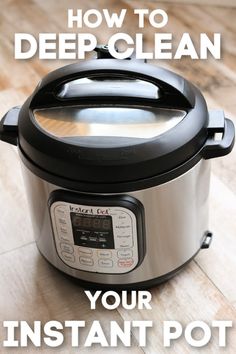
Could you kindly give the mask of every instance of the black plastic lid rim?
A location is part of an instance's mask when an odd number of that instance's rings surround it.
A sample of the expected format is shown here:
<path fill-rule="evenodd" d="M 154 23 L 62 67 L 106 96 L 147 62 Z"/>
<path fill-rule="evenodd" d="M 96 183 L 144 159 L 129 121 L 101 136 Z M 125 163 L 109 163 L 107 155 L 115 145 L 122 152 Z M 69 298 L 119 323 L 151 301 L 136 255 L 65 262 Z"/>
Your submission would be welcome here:
<path fill-rule="evenodd" d="M 19 113 L 19 144 L 21 149 L 28 158 L 44 170 L 56 175 L 73 180 L 78 176 L 78 180 L 90 183 L 113 183 L 144 179 L 167 172 L 181 165 L 197 153 L 204 144 L 207 138 L 208 112 L 204 98 L 196 88 L 182 78 L 166 70 L 157 68 L 146 64 L 127 62 L 110 59 L 100 60 L 101 59 L 65 67 L 55 71 L 44 78 L 33 94 L 25 103 Z M 158 78 L 159 86 L 164 87 L 164 94 L 166 103 L 162 100 L 132 100 L 132 104 L 145 104 L 165 108 L 172 105 L 176 108 L 179 99 L 179 108 L 183 108 L 183 103 L 185 99 L 185 109 L 188 113 L 182 121 L 165 133 L 151 139 L 121 139 L 115 147 L 111 146 L 109 139 L 103 138 L 103 142 L 107 140 L 107 147 L 100 147 L 101 137 L 92 137 L 86 140 L 82 138 L 79 146 L 69 143 L 57 138 L 53 138 L 39 127 L 36 123 L 31 109 L 48 106 L 62 106 L 72 104 L 71 100 L 62 100 L 55 98 L 55 92 L 58 88 L 59 83 L 66 82 L 73 77 L 87 76 L 89 71 L 94 72 L 123 72 L 130 76 L 132 72 L 135 77 L 144 77 L 150 81 L 155 82 L 152 76 L 159 75 L 169 83 L 164 83 Z M 93 98 L 93 102 L 111 102 L 111 98 Z M 77 100 L 77 105 L 85 104 L 84 98 Z M 124 99 L 119 97 L 112 97 L 119 103 Z M 169 88 L 170 82 L 179 88 Z M 189 107 L 194 103 L 194 109 Z M 118 140 L 112 137 L 113 141 Z"/>
<path fill-rule="evenodd" d="M 147 188 L 167 182 L 186 172 L 203 158 L 207 159 L 228 154 L 232 149 L 234 142 L 234 127 L 232 122 L 224 118 L 223 112 L 209 113 L 204 98 L 198 89 L 181 77 L 167 70 L 155 67 L 148 64 L 110 59 L 98 59 L 70 65 L 52 72 L 45 77 L 20 109 L 12 109 L 2 120 L 0 124 L 0 138 L 12 144 L 18 144 L 21 157 L 26 166 L 36 175 L 51 183 L 62 187 L 86 192 L 103 193 L 132 191 Z M 109 104 L 113 102 L 122 105 L 133 105 L 180 109 L 185 110 L 187 114 L 177 125 L 157 137 L 149 139 L 92 137 L 80 139 L 77 145 L 52 136 L 38 126 L 33 115 L 33 110 L 48 107 L 63 107 L 68 105 Z M 62 84 L 78 78 L 96 75 L 111 75 L 111 74 L 145 80 L 151 82 L 161 90 L 161 99 L 132 98 L 131 103 L 129 97 L 88 97 L 76 99 L 59 99 L 57 93 Z M 219 131 L 224 135 L 221 141 L 215 141 L 213 135 Z"/>
<path fill-rule="evenodd" d="M 169 182 L 178 177 L 186 173 L 198 163 L 202 158 L 201 151 L 195 155 L 184 164 L 174 169 L 162 174 L 149 177 L 144 179 L 121 182 L 100 183 L 76 180 L 65 178 L 61 176 L 55 175 L 50 172 L 44 170 L 35 164 L 26 157 L 23 151 L 19 148 L 19 154 L 22 161 L 25 166 L 35 175 L 47 182 L 62 188 L 67 189 L 73 190 L 82 193 L 92 193 L 96 194 L 101 193 L 118 193 L 131 192 L 145 189 L 150 188 Z"/>

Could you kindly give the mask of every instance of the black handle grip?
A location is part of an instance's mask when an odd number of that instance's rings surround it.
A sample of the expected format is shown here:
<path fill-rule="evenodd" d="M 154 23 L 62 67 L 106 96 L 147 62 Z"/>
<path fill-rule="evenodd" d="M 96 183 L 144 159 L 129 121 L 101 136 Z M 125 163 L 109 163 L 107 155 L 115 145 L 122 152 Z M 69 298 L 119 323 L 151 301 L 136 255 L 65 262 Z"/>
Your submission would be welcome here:
<path fill-rule="evenodd" d="M 232 121 L 224 117 L 224 111 L 210 111 L 209 114 L 209 122 L 208 127 L 209 137 L 206 142 L 203 148 L 203 158 L 206 159 L 223 156 L 229 154 L 232 149 L 234 145 L 235 137 L 235 130 L 234 125 Z M 222 133 L 222 140 L 215 140 L 215 133 Z"/>
<path fill-rule="evenodd" d="M 133 104 L 140 103 L 157 105 L 159 107 L 184 108 L 188 109 L 194 107 L 195 102 L 195 98 L 190 84 L 181 77 L 165 69 L 160 68 L 130 60 L 104 59 L 85 61 L 81 63 L 72 64 L 61 68 L 50 73 L 43 79 L 34 92 L 31 104 L 32 107 L 43 107 L 57 104 L 66 105 L 69 103 L 76 103 L 101 102 L 101 99 L 107 100 L 109 98 L 109 102 L 125 102 L 129 104 Z M 156 99 L 140 98 L 132 98 L 132 101 L 129 97 L 103 97 L 99 96 L 89 97 L 82 97 L 76 98 L 75 102 L 71 99 L 60 99 L 57 94 L 62 85 L 77 79 L 98 76 L 96 75 L 107 77 L 114 75 L 134 79 L 140 79 L 152 83 L 160 89 L 162 96 Z"/>
<path fill-rule="evenodd" d="M 17 145 L 18 143 L 18 119 L 19 115 L 20 107 L 14 107 L 9 111 L 7 112 L 0 122 L 0 140 L 9 143 L 13 145 Z"/>

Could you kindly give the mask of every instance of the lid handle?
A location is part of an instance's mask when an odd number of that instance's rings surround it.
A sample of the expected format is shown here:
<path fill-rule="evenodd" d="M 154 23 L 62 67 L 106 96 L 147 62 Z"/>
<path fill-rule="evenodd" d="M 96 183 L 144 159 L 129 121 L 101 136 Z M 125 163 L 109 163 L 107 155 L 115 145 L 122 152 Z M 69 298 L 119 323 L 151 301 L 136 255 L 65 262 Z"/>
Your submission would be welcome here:
<path fill-rule="evenodd" d="M 13 108 L 7 112 L 0 122 L 0 140 L 1 140 L 8 143 L 13 145 L 17 145 L 18 143 L 18 119 L 19 115 L 20 107 L 15 107 Z"/>
<path fill-rule="evenodd" d="M 234 145 L 235 137 L 235 130 L 234 125 L 232 121 L 224 117 L 224 112 L 219 110 L 209 111 L 209 121 L 208 128 L 209 136 L 203 148 L 203 158 L 208 159 L 222 156 L 226 155 L 230 153 Z M 216 134 L 221 134 L 221 139 L 216 140 Z"/>
<path fill-rule="evenodd" d="M 94 50 L 97 54 L 97 59 L 112 59 L 113 57 L 110 53 L 108 47 L 108 45 L 97 45 Z M 116 48 L 115 49 L 118 53 L 118 48 Z"/>
<path fill-rule="evenodd" d="M 191 85 L 181 77 L 167 70 L 131 60 L 104 59 L 86 61 L 66 66 L 50 73 L 43 79 L 36 89 L 32 97 L 31 108 L 40 108 L 59 105 L 64 106 L 74 104 L 102 103 L 103 102 L 126 104 L 131 105 L 139 104 L 149 105 L 166 108 L 189 109 L 194 107 L 195 101 L 195 97 Z M 114 95 L 104 95 L 84 97 L 79 97 L 67 99 L 58 97 L 58 93 L 63 85 L 71 81 L 83 78 L 92 78 L 96 77 L 113 78 L 114 76 L 123 78 L 136 79 L 146 81 L 156 86 L 160 91 L 160 97 L 154 98 L 133 97 Z"/>

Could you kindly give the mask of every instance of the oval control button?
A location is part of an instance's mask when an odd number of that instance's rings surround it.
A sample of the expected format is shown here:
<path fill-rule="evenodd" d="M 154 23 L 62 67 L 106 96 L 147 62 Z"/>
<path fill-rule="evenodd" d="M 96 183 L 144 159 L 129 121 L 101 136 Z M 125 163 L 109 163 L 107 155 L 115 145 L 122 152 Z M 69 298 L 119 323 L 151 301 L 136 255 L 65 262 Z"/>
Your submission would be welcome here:
<path fill-rule="evenodd" d="M 132 250 L 130 249 L 121 249 L 123 250 L 118 250 L 118 253 L 117 251 L 118 258 L 127 259 L 127 258 L 131 258 L 133 254 Z"/>
<path fill-rule="evenodd" d="M 79 260 L 80 264 L 88 266 L 93 266 L 94 263 L 92 258 L 84 257 L 79 257 Z"/>
<path fill-rule="evenodd" d="M 79 255 L 80 253 L 82 257 L 84 255 L 88 256 L 86 255 L 90 256 L 89 255 L 91 256 L 92 254 L 92 250 L 89 248 L 83 247 L 79 247 L 78 249 Z"/>
<path fill-rule="evenodd" d="M 113 265 L 113 261 L 110 259 L 99 259 L 98 264 L 100 267 L 112 267 Z"/>
<path fill-rule="evenodd" d="M 66 242 L 66 243 L 71 241 L 69 237 L 66 236 L 68 235 L 60 234 L 59 233 L 60 241 L 65 242 Z"/>
<path fill-rule="evenodd" d="M 69 228 L 62 226 L 59 228 L 59 232 L 62 234 L 68 234 L 68 229 Z"/>
<path fill-rule="evenodd" d="M 61 250 L 69 253 L 74 253 L 74 249 L 73 246 L 69 245 L 71 244 L 65 243 L 60 243 L 60 246 Z"/>
<path fill-rule="evenodd" d="M 57 225 L 61 226 L 59 227 L 63 226 L 66 227 L 67 225 L 67 221 L 65 217 L 57 217 L 56 219 Z"/>
<path fill-rule="evenodd" d="M 75 262 L 75 258 L 73 254 L 65 252 L 62 252 L 62 256 L 65 261 L 73 262 L 73 263 Z"/>
<path fill-rule="evenodd" d="M 103 258 L 111 258 L 112 256 L 112 255 L 111 251 L 107 250 L 98 250 L 97 253 L 98 253 L 98 257 Z"/>
<path fill-rule="evenodd" d="M 116 244 L 117 246 L 115 247 L 120 248 L 129 248 L 133 246 L 133 241 L 132 236 L 131 234 L 127 235 L 121 235 L 119 234 L 115 237 L 117 237 Z"/>
<path fill-rule="evenodd" d="M 131 258 L 129 259 L 119 259 L 118 262 L 118 266 L 124 268 L 128 268 L 132 266 L 134 262 L 135 261 Z"/>
<path fill-rule="evenodd" d="M 62 217 L 66 215 L 65 212 L 66 214 L 66 208 L 62 206 L 58 206 L 55 208 L 55 212 L 56 212 L 58 216 L 62 216 Z"/>

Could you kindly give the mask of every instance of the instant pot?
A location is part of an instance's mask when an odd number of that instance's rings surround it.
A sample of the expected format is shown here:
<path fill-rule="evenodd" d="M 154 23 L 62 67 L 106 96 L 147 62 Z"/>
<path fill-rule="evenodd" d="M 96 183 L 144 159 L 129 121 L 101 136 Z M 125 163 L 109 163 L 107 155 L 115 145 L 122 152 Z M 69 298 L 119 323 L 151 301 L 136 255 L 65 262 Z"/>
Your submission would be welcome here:
<path fill-rule="evenodd" d="M 54 266 L 68 275 L 78 279 L 82 285 L 98 288 L 137 288 L 148 287 L 166 280 L 175 274 L 203 248 L 209 247 L 212 235 L 208 230 L 208 204 L 210 173 L 210 159 L 228 154 L 232 149 L 234 141 L 234 127 L 232 122 L 225 118 L 223 111 L 208 111 L 205 100 L 197 88 L 185 79 L 167 70 L 135 60 L 122 60 L 112 59 L 100 52 L 99 58 L 63 67 L 48 74 L 39 84 L 21 108 L 15 106 L 1 120 L 1 140 L 18 146 L 27 193 L 36 243 L 41 254 Z"/>

